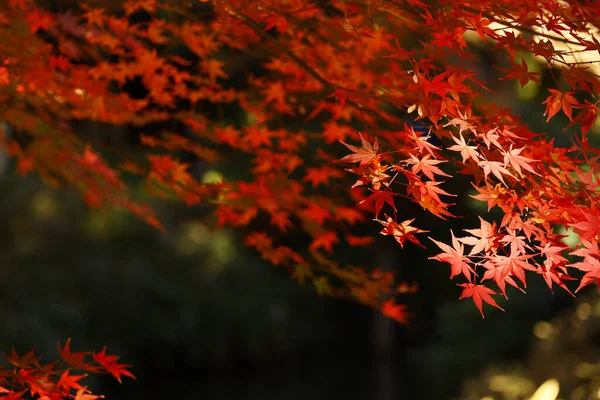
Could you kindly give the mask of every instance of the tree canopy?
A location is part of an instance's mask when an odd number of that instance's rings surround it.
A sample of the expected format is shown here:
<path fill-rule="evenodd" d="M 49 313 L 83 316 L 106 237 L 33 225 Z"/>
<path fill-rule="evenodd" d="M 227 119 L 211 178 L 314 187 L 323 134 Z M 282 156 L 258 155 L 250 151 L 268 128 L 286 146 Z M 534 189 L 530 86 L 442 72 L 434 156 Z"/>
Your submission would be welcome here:
<path fill-rule="evenodd" d="M 596 2 L 489 0 L 458 1 L 380 0 L 224 0 L 185 2 L 162 0 L 129 0 L 119 4 L 65 5 L 39 0 L 10 0 L 0 10 L 0 117 L 11 129 L 3 129 L 2 142 L 21 174 L 38 173 L 48 184 L 78 190 L 90 207 L 123 208 L 161 230 L 164 225 L 146 195 L 210 207 L 220 224 L 242 229 L 246 242 L 271 263 L 285 267 L 299 283 L 309 283 L 320 293 L 357 300 L 400 322 L 408 322 L 408 310 L 396 297 L 417 290 L 413 282 L 398 282 L 393 273 L 371 265 L 345 265 L 335 258 L 336 246 L 367 246 L 375 239 L 364 226 L 379 225 L 380 234 L 391 236 L 401 245 L 431 246 L 442 251 L 433 259 L 450 265 L 450 278 L 458 280 L 462 298 L 471 298 L 483 316 L 483 303 L 500 308 L 493 296 L 506 295 L 507 285 L 525 292 L 527 275 L 539 275 L 551 290 L 555 287 L 571 292 L 600 281 L 598 186 L 599 154 L 588 135 L 597 120 L 599 11 Z M 536 86 L 543 92 L 546 121 L 560 119 L 564 132 L 558 137 L 531 128 L 505 103 L 505 87 L 512 80 L 522 88 Z M 405 210 L 411 202 L 443 222 L 452 223 L 454 204 L 470 197 L 487 205 L 489 213 L 480 216 L 480 224 L 462 233 L 452 231 L 450 241 L 427 236 L 429 226 Z M 192 166 L 235 164 L 242 173 L 202 178 Z M 117 147 L 101 133 L 119 125 L 134 133 L 134 140 Z M 451 192 L 451 183 L 461 176 L 468 178 L 473 191 Z M 493 59 L 494 70 L 482 68 L 484 54 Z M 64 398 L 76 383 L 56 387 Z M 289 244 L 299 236 L 308 244 L 302 248 Z M 96 135 L 86 131 L 83 122 L 98 126 Z M 564 242 L 566 231 L 574 232 L 577 242 Z M 144 184 L 144 194 L 133 189 L 136 181 Z M 82 390 L 76 398 L 90 400 Z M 40 397 L 56 395 L 38 391 Z"/>

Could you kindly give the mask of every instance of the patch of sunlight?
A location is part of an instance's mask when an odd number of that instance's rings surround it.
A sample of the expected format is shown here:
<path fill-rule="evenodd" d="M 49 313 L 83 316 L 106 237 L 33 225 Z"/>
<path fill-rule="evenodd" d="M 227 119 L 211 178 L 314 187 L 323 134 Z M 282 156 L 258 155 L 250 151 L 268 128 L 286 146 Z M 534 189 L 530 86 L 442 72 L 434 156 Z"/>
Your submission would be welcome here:
<path fill-rule="evenodd" d="M 574 372 L 575 376 L 581 379 L 587 379 L 595 377 L 600 371 L 600 365 L 596 364 L 592 364 L 585 362 L 581 362 L 575 367 Z"/>
<path fill-rule="evenodd" d="M 212 244 L 212 249 L 215 256 L 220 263 L 226 264 L 232 261 L 236 255 L 236 250 L 231 240 L 230 235 L 225 231 L 221 230 L 213 233 Z"/>
<path fill-rule="evenodd" d="M 541 321 L 537 323 L 536 323 L 533 329 L 533 331 L 534 335 L 540 339 L 544 340 L 548 339 L 553 335 L 554 331 L 554 327 L 549 323 L 545 321 Z"/>
<path fill-rule="evenodd" d="M 223 180 L 223 175 L 219 172 L 215 170 L 211 170 L 209 171 L 208 171 L 204 174 L 203 175 L 201 179 L 202 183 L 207 184 L 214 184 L 221 183 Z"/>
<path fill-rule="evenodd" d="M 586 172 L 589 172 L 591 168 L 586 164 L 582 164 L 584 165 L 580 165 L 579 168 L 580 169 Z M 574 171 L 572 172 L 571 173 L 571 177 L 573 177 L 575 179 L 579 180 L 579 178 L 577 172 L 578 171 Z"/>
<path fill-rule="evenodd" d="M 593 313 L 596 317 L 600 316 L 600 301 L 598 302 L 596 302 L 593 309 Z"/>
<path fill-rule="evenodd" d="M 480 399 L 481 400 L 496 400 L 491 396 L 485 396 Z"/>
<path fill-rule="evenodd" d="M 596 133 L 600 133 L 600 118 L 596 119 L 595 123 L 592 127 L 591 130 Z M 600 112 L 600 109 L 599 110 Z"/>
<path fill-rule="evenodd" d="M 530 80 L 525 86 L 521 87 L 521 84 L 517 81 L 515 82 L 516 86 L 515 90 L 516 90 L 517 97 L 521 100 L 525 100 L 526 101 L 535 99 L 539 93 L 539 89 L 540 85 L 535 82 Z"/>
<path fill-rule="evenodd" d="M 576 309 L 576 316 L 581 320 L 586 320 L 591 316 L 592 310 L 592 306 L 588 303 L 581 303 Z"/>
<path fill-rule="evenodd" d="M 492 377 L 489 381 L 489 388 L 493 391 L 502 393 L 509 398 L 516 398 L 521 397 L 525 394 L 531 392 L 534 388 L 533 384 L 528 380 L 517 375 L 509 374 L 500 374 Z"/>
<path fill-rule="evenodd" d="M 176 251 L 181 254 L 186 256 L 190 256 L 207 247 L 211 240 L 211 232 L 204 224 L 197 222 L 190 222 L 183 226 L 179 235 L 176 240 Z"/>
<path fill-rule="evenodd" d="M 586 387 L 582 385 L 582 386 L 577 387 L 576 389 L 571 392 L 571 400 L 584 400 L 584 399 L 586 396 Z"/>
<path fill-rule="evenodd" d="M 549 40 L 556 51 L 564 52 L 561 58 L 566 64 L 570 63 L 574 63 L 582 67 L 588 67 L 589 72 L 596 74 L 600 73 L 600 65 L 598 65 L 598 53 L 593 50 L 587 50 L 584 44 L 581 44 L 573 34 L 563 31 L 559 34 L 551 31 L 545 26 L 532 27 L 533 33 L 531 40 L 542 41 Z M 489 24 L 488 28 L 494 30 L 503 31 L 505 35 L 511 32 L 516 36 L 520 33 L 517 27 L 512 26 L 513 22 L 510 17 L 505 20 L 497 20 Z M 582 37 L 589 40 L 598 35 L 600 29 L 588 23 L 586 27 L 588 30 L 587 35 L 578 32 L 578 37 Z M 541 55 L 534 55 L 535 59 L 540 63 L 547 66 L 547 60 Z M 469 39 L 481 41 L 480 37 L 473 35 L 469 35 Z M 552 12 L 542 9 L 543 14 L 552 16 Z"/>
<path fill-rule="evenodd" d="M 514 83 L 515 83 L 516 93 L 518 98 L 525 101 L 532 100 L 537 97 L 541 85 L 537 83 L 530 79 L 522 88 L 520 83 L 517 79 Z M 515 62 L 520 65 L 523 58 L 528 66 L 528 72 L 541 72 L 540 64 L 535 60 L 534 56 L 530 53 L 520 52 L 516 58 Z"/>
<path fill-rule="evenodd" d="M 558 396 L 560 389 L 559 383 L 556 379 L 552 378 L 545 382 L 540 386 L 529 400 L 556 400 Z"/>
<path fill-rule="evenodd" d="M 47 191 L 42 191 L 35 194 L 31 202 L 31 211 L 36 218 L 40 220 L 47 221 L 55 219 L 59 213 L 59 204 L 51 193 Z"/>
<path fill-rule="evenodd" d="M 257 116 L 256 114 L 251 112 L 247 112 L 245 115 L 245 124 L 249 126 L 251 126 L 255 125 L 257 120 Z"/>
<path fill-rule="evenodd" d="M 90 212 L 85 222 L 85 229 L 89 235 L 95 238 L 102 238 L 107 236 L 109 224 L 109 220 L 107 212 L 101 211 L 97 211 L 93 212 Z"/>
<path fill-rule="evenodd" d="M 566 230 L 564 226 L 561 226 L 557 232 L 561 235 L 566 235 L 561 240 L 564 244 L 572 248 L 573 248 L 579 243 L 580 239 L 579 235 L 574 232 L 572 228 L 567 229 Z"/>
<path fill-rule="evenodd" d="M 10 219 L 11 230 L 15 239 L 15 249 L 17 254 L 22 255 L 29 255 L 38 250 L 41 243 L 36 227 L 32 224 L 30 220 L 18 215 Z"/>

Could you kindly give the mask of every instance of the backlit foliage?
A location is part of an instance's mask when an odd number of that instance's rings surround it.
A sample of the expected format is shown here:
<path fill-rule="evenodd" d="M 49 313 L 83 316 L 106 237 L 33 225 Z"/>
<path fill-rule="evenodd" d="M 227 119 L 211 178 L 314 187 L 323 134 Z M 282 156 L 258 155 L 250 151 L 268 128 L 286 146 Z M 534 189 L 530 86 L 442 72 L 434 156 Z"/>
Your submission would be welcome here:
<path fill-rule="evenodd" d="M 0 117 L 14 128 L 15 136 L 4 135 L 4 143 L 22 175 L 36 171 L 51 185 L 75 187 L 91 207 L 123 207 L 158 228 L 163 228 L 153 209 L 139 200 L 124 181 L 132 176 L 145 181 L 150 192 L 158 197 L 177 198 L 189 205 L 210 204 L 222 225 L 244 228 L 245 242 L 273 264 L 286 267 L 300 283 L 312 283 L 319 293 L 353 298 L 405 323 L 408 314 L 403 306 L 394 302 L 395 295 L 414 291 L 414 287 L 373 266 L 342 265 L 333 258 L 337 244 L 368 245 L 374 238 L 360 234 L 353 226 L 374 219 L 382 225 L 381 234 L 393 237 L 400 245 L 435 245 L 443 252 L 432 258 L 450 265 L 450 277 L 459 279 L 463 298 L 471 297 L 481 312 L 483 302 L 500 307 L 492 297 L 512 286 L 525 291 L 527 275 L 539 275 L 550 286 L 570 290 L 564 282 L 578 278 L 579 288 L 600 281 L 598 186 L 599 152 L 588 144 L 587 134 L 596 121 L 598 82 L 594 61 L 578 55 L 598 53 L 598 6 L 593 2 L 490 0 L 457 1 L 381 0 L 220 0 L 208 1 L 128 0 L 116 11 L 83 4 L 59 13 L 40 1 L 11 0 L 0 12 Z M 534 54 L 553 83 L 546 95 L 544 116 L 549 120 L 564 115 L 570 122 L 564 131 L 572 146 L 560 147 L 543 132 L 533 132 L 497 98 L 477 69 L 478 51 L 466 41 L 475 35 L 488 44 L 499 61 L 500 79 L 540 85 L 543 74 L 527 63 L 525 54 Z M 500 223 L 481 216 L 480 225 L 463 233 L 452 232 L 450 244 L 439 238 L 427 239 L 425 226 L 396 206 L 400 198 L 408 199 L 443 221 L 454 218 L 452 205 L 468 193 L 451 193 L 447 182 L 459 174 L 468 175 L 476 194 L 471 197 L 503 212 Z M 109 148 L 105 156 L 77 130 L 77 120 L 129 126 L 141 131 L 167 126 L 159 136 L 141 133 L 138 137 L 146 152 L 126 155 Z M 251 178 L 203 184 L 177 156 L 187 152 L 206 163 L 246 159 Z M 311 239 L 305 250 L 287 246 L 284 237 L 300 232 Z M 572 248 L 564 244 L 558 229 L 571 227 L 581 240 Z M 241 110 L 248 116 L 246 124 L 226 125 L 226 113 Z M 260 60 L 260 68 L 245 68 L 247 60 Z M 144 90 L 126 89 L 134 82 Z M 268 220 L 270 227 L 252 222 Z"/>

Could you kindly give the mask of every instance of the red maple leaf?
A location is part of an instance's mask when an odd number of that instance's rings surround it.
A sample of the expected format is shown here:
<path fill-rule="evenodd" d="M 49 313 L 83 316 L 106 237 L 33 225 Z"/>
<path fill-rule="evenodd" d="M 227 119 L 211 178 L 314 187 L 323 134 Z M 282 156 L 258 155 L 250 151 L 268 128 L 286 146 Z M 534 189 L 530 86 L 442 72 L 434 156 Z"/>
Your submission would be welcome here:
<path fill-rule="evenodd" d="M 19 356 L 17 352 L 12 347 L 10 356 L 4 355 L 5 358 L 13 365 L 19 368 L 34 368 L 39 367 L 39 358 L 35 356 L 35 348 L 31 350 L 23 356 Z"/>
<path fill-rule="evenodd" d="M 91 353 L 87 352 L 81 352 L 71 353 L 70 344 L 72 339 L 68 338 L 63 348 L 61 348 L 60 343 L 57 344 L 59 353 L 63 360 L 71 367 L 75 369 L 84 369 L 93 372 L 97 372 L 97 368 L 85 362 L 85 358 Z"/>
<path fill-rule="evenodd" d="M 568 128 L 574 125 L 579 122 L 581 122 L 582 141 L 585 143 L 587 142 L 587 134 L 590 129 L 595 123 L 597 118 L 598 110 L 597 105 L 593 104 L 586 100 L 582 106 L 582 110 L 578 112 L 571 122 L 567 127 Z"/>
<path fill-rule="evenodd" d="M 500 274 L 500 277 L 504 279 L 506 276 L 513 275 L 521 281 L 524 287 L 526 286 L 525 270 L 533 271 L 537 271 L 537 269 L 526 261 L 532 257 L 532 255 L 520 255 L 517 253 L 512 253 L 508 256 L 496 255 L 490 258 L 491 261 Z"/>
<path fill-rule="evenodd" d="M 35 33 L 40 29 L 48 30 L 49 27 L 53 24 L 54 20 L 54 16 L 51 14 L 40 10 L 35 8 L 28 12 L 26 19 L 29 25 L 31 34 Z"/>
<path fill-rule="evenodd" d="M 581 280 L 579 287 L 575 291 L 576 293 L 584 287 L 592 283 L 596 282 L 600 289 L 600 260 L 596 257 L 590 255 L 585 257 L 583 261 L 571 264 L 571 266 L 587 273 L 584 276 Z"/>
<path fill-rule="evenodd" d="M 462 293 L 460 299 L 468 298 L 472 298 L 476 306 L 479 310 L 484 319 L 484 315 L 482 307 L 484 302 L 493 306 L 503 311 L 505 310 L 499 306 L 491 296 L 492 295 L 496 295 L 497 293 L 491 289 L 483 285 L 478 285 L 470 283 L 462 284 L 457 285 L 464 288 Z"/>
<path fill-rule="evenodd" d="M 394 211 L 397 211 L 395 206 L 394 199 L 397 194 L 389 190 L 377 190 L 370 195 L 358 203 L 360 204 L 375 203 L 375 217 L 376 219 L 385 203 L 391 206 Z"/>
<path fill-rule="evenodd" d="M 393 300 L 387 300 L 383 305 L 382 309 L 382 313 L 386 316 L 391 318 L 403 324 L 406 324 L 410 314 L 406 311 L 407 307 L 405 305 L 401 305 L 395 304 Z"/>
<path fill-rule="evenodd" d="M 522 58 L 522 62 L 520 66 L 516 63 L 512 63 L 512 68 L 507 70 L 500 70 L 509 73 L 504 77 L 500 78 L 501 80 L 514 79 L 519 79 L 522 88 L 531 80 L 535 82 L 541 84 L 537 77 L 541 72 L 528 72 L 528 66 L 524 58 Z"/>
<path fill-rule="evenodd" d="M 86 377 L 86 375 L 69 375 L 69 370 L 65 370 L 62 374 L 58 383 L 58 387 L 68 392 L 72 389 L 79 390 L 85 390 L 85 388 L 77 382 Z"/>
<path fill-rule="evenodd" d="M 404 161 L 405 162 L 410 165 L 412 165 L 411 170 L 414 175 L 422 171 L 430 180 L 435 181 L 435 174 L 447 177 L 452 177 L 443 171 L 435 165 L 446 162 L 447 161 L 441 160 L 431 159 L 431 154 L 427 154 L 422 158 L 420 159 L 411 153 L 409 156 L 410 158 Z"/>
<path fill-rule="evenodd" d="M 526 248 L 530 248 L 525 241 L 525 237 L 518 235 L 514 229 L 507 229 L 507 233 L 500 240 L 500 242 L 510 244 L 511 253 L 522 254 L 526 254 Z"/>
<path fill-rule="evenodd" d="M 529 164 L 529 163 L 537 161 L 520 155 L 520 153 L 526 148 L 513 149 L 511 144 L 508 152 L 503 152 L 504 156 L 504 164 L 512 166 L 523 178 L 521 167 L 526 170 L 536 175 L 540 176 Z"/>
<path fill-rule="evenodd" d="M 107 355 L 106 352 L 106 345 L 99 353 L 93 352 L 92 355 L 93 359 L 97 362 L 107 371 L 116 378 L 119 383 L 121 383 L 121 376 L 126 376 L 135 379 L 135 376 L 126 369 L 131 367 L 130 365 L 120 364 L 117 363 L 119 357 L 112 355 Z"/>
<path fill-rule="evenodd" d="M 270 29 L 274 27 L 278 30 L 281 35 L 285 34 L 285 32 L 287 28 L 287 22 L 285 18 L 283 16 L 279 15 L 273 15 L 266 17 L 264 21 L 266 24 L 265 31 L 269 31 Z"/>
<path fill-rule="evenodd" d="M 589 212 L 582 208 L 580 211 L 585 219 L 571 225 L 581 236 L 582 240 L 600 240 L 600 213 L 597 207 L 594 202 L 590 208 L 589 207 Z"/>
<path fill-rule="evenodd" d="M 494 253 L 497 246 L 497 238 L 496 223 L 491 224 L 479 217 L 481 225 L 480 229 L 466 229 L 464 230 L 474 235 L 457 239 L 461 242 L 473 246 L 469 254 L 469 256 L 482 252 L 486 252 L 492 250 Z"/>
<path fill-rule="evenodd" d="M 27 392 L 27 389 L 17 392 L 0 387 L 0 392 L 4 394 L 2 397 L 2 400 L 19 400 L 23 399 L 23 395 Z"/>
<path fill-rule="evenodd" d="M 425 233 L 430 232 L 410 225 L 416 219 L 406 220 L 399 224 L 390 217 L 386 215 L 387 221 L 379 221 L 385 228 L 379 234 L 386 235 L 392 235 L 397 242 L 399 242 L 402 248 L 406 240 L 407 240 L 424 248 L 424 247 L 413 234 L 420 233 Z"/>
<path fill-rule="evenodd" d="M 518 285 L 510 275 L 506 273 L 506 269 L 497 266 L 494 262 L 490 260 L 486 260 L 482 265 L 487 269 L 482 277 L 482 281 L 493 279 L 500 289 L 503 295 L 507 298 L 506 291 L 506 283 L 507 283 L 523 292 L 525 291 L 518 286 Z"/>
<path fill-rule="evenodd" d="M 334 244 L 339 243 L 338 237 L 336 233 L 331 231 L 326 231 L 316 236 L 313 240 L 309 246 L 309 249 L 316 250 L 320 248 L 324 248 L 327 252 L 331 253 Z"/>
<path fill-rule="evenodd" d="M 542 103 L 546 105 L 546 109 L 544 113 L 544 116 L 548 115 L 546 123 L 547 122 L 562 109 L 562 110 L 571 122 L 572 120 L 572 106 L 580 104 L 578 100 L 573 96 L 576 93 L 572 91 L 566 92 L 562 92 L 558 90 L 552 89 L 548 89 L 552 94 Z"/>

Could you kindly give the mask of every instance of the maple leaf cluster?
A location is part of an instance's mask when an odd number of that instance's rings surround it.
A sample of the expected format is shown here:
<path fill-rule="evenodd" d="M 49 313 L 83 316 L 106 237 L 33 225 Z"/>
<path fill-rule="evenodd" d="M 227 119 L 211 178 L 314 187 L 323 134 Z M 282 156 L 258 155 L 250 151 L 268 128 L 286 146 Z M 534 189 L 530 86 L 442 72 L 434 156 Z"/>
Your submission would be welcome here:
<path fill-rule="evenodd" d="M 310 282 L 319 293 L 355 299 L 405 323 L 408 314 L 393 298 L 414 290 L 414 286 L 396 281 L 394 275 L 369 266 L 342 265 L 331 256 L 338 245 L 366 246 L 376 239 L 360 233 L 356 227 L 374 218 L 402 247 L 409 242 L 423 247 L 422 235 L 428 232 L 419 220 L 396 209 L 397 198 L 408 199 L 443 221 L 454 217 L 452 205 L 463 193 L 451 193 L 448 184 L 457 174 L 470 177 L 474 190 L 472 197 L 502 212 L 497 222 L 482 216 L 480 227 L 451 238 L 451 244 L 430 238 L 443 252 L 432 258 L 450 265 L 451 278 L 463 278 L 461 298 L 470 297 L 481 311 L 483 302 L 499 307 L 492 296 L 510 286 L 525 291 L 527 274 L 540 274 L 550 288 L 557 286 L 568 291 L 567 280 L 579 279 L 579 288 L 600 281 L 598 186 L 598 150 L 589 145 L 587 135 L 596 122 L 599 85 L 596 61 L 583 57 L 600 51 L 598 9 L 593 2 L 570 4 L 557 0 L 530 1 L 446 0 L 443 6 L 417 1 L 332 0 L 325 5 L 317 0 L 220 0 L 190 4 L 165 0 L 126 0 L 119 12 L 83 5 L 67 12 L 51 12 L 33 0 L 12 0 L 0 9 L 0 115 L 13 129 L 14 135 L 3 134 L 3 143 L 23 175 L 36 171 L 48 184 L 75 187 L 91 207 L 123 207 L 156 227 L 164 228 L 152 208 L 135 197 L 122 176 L 138 177 L 154 196 L 180 199 L 190 206 L 211 203 L 220 224 L 237 227 L 245 232 L 245 242 L 273 264 L 286 267 L 300 283 Z M 562 113 L 570 122 L 563 133 L 573 145 L 562 148 L 546 135 L 532 131 L 510 110 L 500 106 L 477 71 L 473 35 L 488 44 L 497 59 L 505 61 L 499 79 L 541 86 L 542 69 L 554 80 L 545 100 L 547 121 Z M 110 162 L 76 129 L 79 121 L 135 127 L 144 150 L 134 158 L 109 148 Z M 236 158 L 252 177 L 204 184 L 176 154 L 189 153 L 206 164 Z M 281 238 L 298 231 L 308 239 L 304 249 L 294 248 Z M 227 124 L 223 110 L 242 110 L 248 121 Z M 571 229 L 581 240 L 573 249 L 564 244 L 561 228 Z M 260 73 L 244 71 L 249 60 L 260 62 Z M 129 91 L 130 82 L 141 82 L 143 95 Z M 155 126 L 172 126 L 158 134 L 148 134 Z M 233 78 L 242 72 L 246 78 L 243 86 Z M 584 271 L 581 279 L 570 275 L 575 270 Z M 350 174 L 358 177 L 354 184 L 347 180 Z M 530 53 L 536 65 L 522 56 Z"/>
<path fill-rule="evenodd" d="M 84 400 L 95 400 L 105 397 L 101 395 L 96 395 L 80 382 L 88 376 L 84 372 L 110 374 L 121 383 L 121 376 L 136 378 L 128 369 L 130 365 L 118 364 L 118 357 L 106 354 L 106 347 L 99 352 L 71 352 L 70 345 L 70 338 L 62 348 L 58 343 L 58 350 L 63 362 L 54 362 L 47 364 L 42 364 L 34 349 L 23 355 L 19 355 L 13 348 L 10 355 L 4 355 L 6 359 L 14 369 L 0 369 L 0 392 L 5 400 L 15 400 L 27 398 L 22 396 L 29 396 L 43 400 L 59 400 L 63 399 Z"/>

